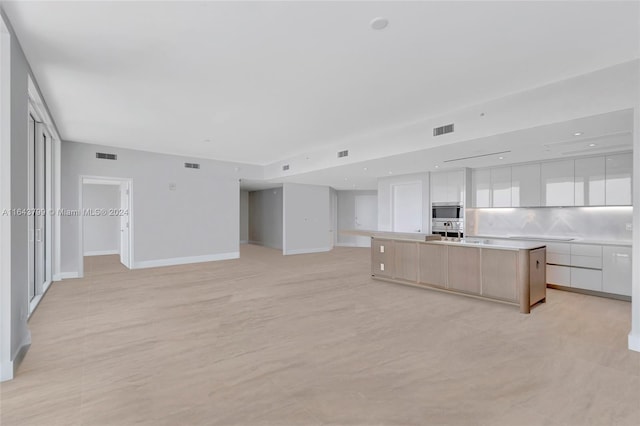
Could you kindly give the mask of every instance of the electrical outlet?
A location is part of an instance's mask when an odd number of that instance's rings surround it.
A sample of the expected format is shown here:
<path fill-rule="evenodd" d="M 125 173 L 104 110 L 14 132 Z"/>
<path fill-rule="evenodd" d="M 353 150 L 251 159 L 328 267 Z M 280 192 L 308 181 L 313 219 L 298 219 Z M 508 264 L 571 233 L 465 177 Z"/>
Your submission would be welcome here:
<path fill-rule="evenodd" d="M 385 270 L 385 266 L 384 263 L 381 263 L 380 266 L 380 270 L 383 271 Z"/>
<path fill-rule="evenodd" d="M 384 245 L 381 245 L 380 248 L 380 253 L 384 253 L 385 251 Z"/>
<path fill-rule="evenodd" d="M 627 223 L 625 227 L 626 231 L 632 231 L 632 223 Z"/>
<path fill-rule="evenodd" d="M 176 183 L 169 183 L 169 190 L 171 191 L 175 191 L 176 189 Z"/>

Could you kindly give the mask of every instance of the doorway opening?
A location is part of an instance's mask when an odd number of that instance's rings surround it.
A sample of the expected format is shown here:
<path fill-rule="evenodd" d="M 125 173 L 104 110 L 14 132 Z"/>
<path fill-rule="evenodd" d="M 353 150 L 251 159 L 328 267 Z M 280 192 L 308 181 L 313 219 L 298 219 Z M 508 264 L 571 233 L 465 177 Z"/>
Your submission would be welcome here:
<path fill-rule="evenodd" d="M 133 263 L 132 194 L 132 179 L 105 177 L 92 177 L 82 176 L 80 184 L 80 237 L 79 246 L 80 266 L 79 277 L 84 276 L 84 269 L 85 257 L 100 256 L 117 256 L 121 264 L 128 269 L 132 268 Z"/>

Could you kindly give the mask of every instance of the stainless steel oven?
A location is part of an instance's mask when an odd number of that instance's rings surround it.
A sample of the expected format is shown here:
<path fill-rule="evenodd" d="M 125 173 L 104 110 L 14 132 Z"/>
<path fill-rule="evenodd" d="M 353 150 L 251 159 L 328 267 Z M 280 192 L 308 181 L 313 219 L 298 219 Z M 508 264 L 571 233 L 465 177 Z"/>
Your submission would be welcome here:
<path fill-rule="evenodd" d="M 458 203 L 432 203 L 432 233 L 441 235 L 447 237 L 463 236 L 464 226 L 464 210 L 462 205 Z"/>

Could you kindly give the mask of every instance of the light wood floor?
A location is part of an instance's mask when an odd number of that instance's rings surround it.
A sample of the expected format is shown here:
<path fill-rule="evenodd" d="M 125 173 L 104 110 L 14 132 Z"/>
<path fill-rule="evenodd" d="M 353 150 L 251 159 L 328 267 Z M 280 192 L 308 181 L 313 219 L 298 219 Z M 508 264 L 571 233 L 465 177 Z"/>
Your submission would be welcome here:
<path fill-rule="evenodd" d="M 521 315 L 516 307 L 370 280 L 368 249 L 338 248 L 330 253 L 282 257 L 277 250 L 243 245 L 240 260 L 130 271 L 124 269 L 113 255 L 86 259 L 86 278 L 55 283 L 30 321 L 33 343 L 14 381 L 0 385 L 1 425 L 324 425 L 640 425 L 640 354 L 626 350 L 630 316 L 630 303 L 549 290 L 546 304 L 535 308 L 531 315 Z"/>

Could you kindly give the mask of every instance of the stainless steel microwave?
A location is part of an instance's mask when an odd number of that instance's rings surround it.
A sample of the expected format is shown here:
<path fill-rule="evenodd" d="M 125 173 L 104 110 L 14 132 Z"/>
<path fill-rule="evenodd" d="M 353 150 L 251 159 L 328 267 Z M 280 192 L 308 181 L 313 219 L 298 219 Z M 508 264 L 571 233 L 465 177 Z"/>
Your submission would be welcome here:
<path fill-rule="evenodd" d="M 432 203 L 432 219 L 450 219 L 448 220 L 462 219 L 464 214 L 462 205 L 458 204 L 444 203 Z"/>

